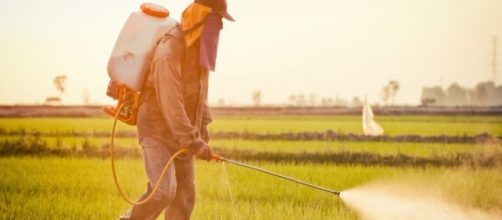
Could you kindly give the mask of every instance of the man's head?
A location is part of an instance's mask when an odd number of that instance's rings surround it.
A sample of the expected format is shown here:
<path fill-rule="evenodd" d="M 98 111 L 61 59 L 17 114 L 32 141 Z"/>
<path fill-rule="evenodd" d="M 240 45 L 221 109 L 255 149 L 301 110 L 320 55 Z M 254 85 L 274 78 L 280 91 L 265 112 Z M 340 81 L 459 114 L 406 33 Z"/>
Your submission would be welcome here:
<path fill-rule="evenodd" d="M 195 0 L 194 2 L 208 7 L 224 18 L 230 21 L 234 22 L 235 20 L 227 11 L 227 4 L 226 0 Z"/>

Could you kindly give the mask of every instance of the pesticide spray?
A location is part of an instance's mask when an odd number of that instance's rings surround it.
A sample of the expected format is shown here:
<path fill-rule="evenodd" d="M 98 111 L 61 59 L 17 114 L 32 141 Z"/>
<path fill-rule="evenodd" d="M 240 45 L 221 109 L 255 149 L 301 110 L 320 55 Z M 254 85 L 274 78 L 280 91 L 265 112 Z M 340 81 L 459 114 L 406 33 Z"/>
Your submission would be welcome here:
<path fill-rule="evenodd" d="M 462 206 L 443 198 L 435 193 L 426 192 L 422 185 L 422 189 L 413 188 L 408 186 L 416 186 L 416 183 L 397 181 L 381 181 L 372 183 L 346 190 L 341 194 L 341 198 L 347 206 L 356 211 L 361 219 L 372 220 L 402 219 L 415 220 L 429 219 L 452 220 L 469 220 L 473 219 L 482 220 L 490 220 L 501 219 L 500 213 L 488 213 L 475 208 Z"/>

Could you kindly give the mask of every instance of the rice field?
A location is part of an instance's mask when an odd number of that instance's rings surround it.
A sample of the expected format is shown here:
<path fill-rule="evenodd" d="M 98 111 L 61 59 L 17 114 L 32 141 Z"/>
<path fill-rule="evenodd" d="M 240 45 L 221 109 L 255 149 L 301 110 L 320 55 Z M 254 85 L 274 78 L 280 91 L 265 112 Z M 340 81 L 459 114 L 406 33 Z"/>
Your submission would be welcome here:
<path fill-rule="evenodd" d="M 128 209 L 128 205 L 118 196 L 113 184 L 108 160 L 73 158 L 21 158 L 0 158 L 0 172 L 2 176 L 0 183 L 0 219 L 115 219 Z M 287 182 L 258 173 L 246 170 L 226 164 L 211 163 L 198 161 L 196 169 L 197 189 L 197 201 L 192 219 L 357 219 L 357 214 L 349 208 L 336 196 Z M 335 189 L 344 190 L 374 181 L 397 181 L 401 184 L 418 191 L 432 192 L 464 206 L 490 210 L 498 209 L 502 206 L 501 169 L 429 168 L 425 169 L 305 164 L 301 165 L 260 163 L 262 167 Z M 119 160 L 119 177 L 128 195 L 133 196 L 141 193 L 146 183 L 141 160 Z"/>
<path fill-rule="evenodd" d="M 215 138 L 209 143 L 214 149 L 233 154 L 256 154 L 268 156 L 279 155 L 291 155 L 294 161 L 270 161 L 266 157 L 259 160 L 250 159 L 245 162 L 333 189 L 345 190 L 374 182 L 396 183 L 412 191 L 443 198 L 462 207 L 479 209 L 499 216 L 502 211 L 502 175 L 500 135 L 502 137 L 502 118 L 494 116 L 384 116 L 376 118 L 386 131 L 386 135 L 417 135 L 430 136 L 439 135 L 460 136 L 489 135 L 489 139 L 474 143 L 406 142 L 320 140 L 259 140 L 236 138 Z M 93 135 L 110 131 L 112 119 L 99 118 L 0 118 L 0 148 L 18 144 L 38 144 L 39 149 L 71 149 L 77 152 L 92 149 L 102 150 L 101 154 L 62 156 L 41 154 L 19 155 L 14 156 L 7 154 L 0 155 L 0 219 L 115 219 L 128 209 L 128 205 L 118 196 L 112 181 L 109 159 L 105 157 L 109 140 L 105 135 Z M 198 161 L 196 169 L 197 202 L 192 219 L 359 219 L 361 215 L 347 206 L 339 197 L 228 164 L 212 162 Z M 329 130 L 344 134 L 362 134 L 359 116 L 217 116 L 209 129 L 213 132 L 250 132 L 258 134 L 275 134 L 287 132 L 322 132 Z M 480 160 L 493 160 L 490 166 L 465 165 L 443 166 L 426 163 L 422 166 L 370 165 L 357 161 L 349 165 L 326 161 L 303 161 L 303 155 L 342 155 L 347 152 L 353 154 L 413 158 L 462 160 L 461 155 L 479 155 Z M 141 156 L 118 158 L 119 178 L 128 195 L 135 197 L 143 191 L 146 183 Z M 116 141 L 117 148 L 142 154 L 134 135 L 118 137 Z M 135 127 L 119 124 L 118 131 L 135 134 Z"/>

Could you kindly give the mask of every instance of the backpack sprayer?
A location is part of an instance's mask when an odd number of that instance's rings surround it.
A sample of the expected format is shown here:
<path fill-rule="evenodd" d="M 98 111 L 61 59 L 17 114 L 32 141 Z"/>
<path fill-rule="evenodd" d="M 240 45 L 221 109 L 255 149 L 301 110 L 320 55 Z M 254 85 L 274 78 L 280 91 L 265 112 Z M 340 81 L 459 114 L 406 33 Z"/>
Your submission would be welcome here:
<path fill-rule="evenodd" d="M 116 100 L 118 104 L 114 107 L 105 107 L 103 111 L 113 117 L 117 117 L 120 120 L 130 125 L 136 125 L 137 114 L 140 103 L 140 96 L 146 76 L 148 72 L 155 47 L 160 39 L 171 29 L 177 24 L 176 20 L 169 17 L 169 11 L 162 6 L 150 3 L 145 3 L 140 6 L 141 11 L 132 12 L 122 29 L 113 50 L 108 63 L 108 73 L 111 79 L 107 89 L 107 95 Z"/>
<path fill-rule="evenodd" d="M 118 38 L 108 63 L 108 72 L 111 79 L 107 89 L 107 95 L 118 101 L 117 105 L 103 108 L 103 111 L 114 118 L 114 122 L 110 139 L 110 153 L 112 170 L 115 184 L 122 198 L 131 205 L 140 205 L 149 201 L 157 191 L 169 168 L 176 157 L 189 151 L 186 148 L 175 152 L 164 167 L 158 180 L 155 184 L 149 196 L 141 201 L 135 202 L 127 198 L 121 189 L 117 178 L 114 160 L 114 137 L 116 125 L 118 120 L 130 125 L 136 125 L 138 109 L 140 105 L 140 97 L 144 81 L 148 71 L 153 53 L 158 41 L 172 28 L 176 25 L 177 21 L 169 17 L 169 11 L 162 6 L 150 3 L 145 3 L 141 5 L 141 11 L 131 13 Z M 211 159 L 220 162 L 227 162 L 235 165 L 264 173 L 290 181 L 339 196 L 340 192 L 311 184 L 300 180 L 289 177 L 239 162 L 214 154 Z"/>
<path fill-rule="evenodd" d="M 143 3 L 140 8 L 142 10 L 131 13 L 128 19 L 123 27 L 112 52 L 108 64 L 108 73 L 110 77 L 110 82 L 107 89 L 107 95 L 117 101 L 116 106 L 103 107 L 103 111 L 114 118 L 112 133 L 110 139 L 110 153 L 113 176 L 116 187 L 123 199 L 129 203 L 135 205 L 143 204 L 150 200 L 158 188 L 169 167 L 177 156 L 187 151 L 182 150 L 174 154 L 167 163 L 159 179 L 155 185 L 151 194 L 144 200 L 137 202 L 128 199 L 122 191 L 118 182 L 115 168 L 114 157 L 114 137 L 117 120 L 133 126 L 137 124 L 137 115 L 140 104 L 140 98 L 146 76 L 150 67 L 152 57 L 158 42 L 169 30 L 176 26 L 177 22 L 175 19 L 169 17 L 169 11 L 164 7 L 160 5 L 149 3 Z"/>

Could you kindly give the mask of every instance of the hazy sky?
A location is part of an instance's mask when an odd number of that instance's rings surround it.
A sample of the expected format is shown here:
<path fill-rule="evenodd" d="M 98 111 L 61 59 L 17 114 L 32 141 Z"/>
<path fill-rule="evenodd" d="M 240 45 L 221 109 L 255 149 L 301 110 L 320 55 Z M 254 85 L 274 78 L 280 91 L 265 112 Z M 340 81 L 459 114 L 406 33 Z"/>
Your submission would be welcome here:
<path fill-rule="evenodd" d="M 418 104 L 422 85 L 439 85 L 446 86 L 453 82 L 472 87 L 478 82 L 491 79 L 491 44 L 493 35 L 499 35 L 499 62 L 502 64 L 502 1 L 498 0 L 318 0 L 307 1 L 292 0 L 229 0 L 229 12 L 237 19 L 235 23 L 226 22 L 221 37 L 216 72 L 210 75 L 210 103 L 216 103 L 223 98 L 227 103 L 242 104 L 251 104 L 251 92 L 261 89 L 264 103 L 286 103 L 290 94 L 316 94 L 322 97 L 339 97 L 349 99 L 366 95 L 371 102 L 379 102 L 380 89 L 390 80 L 398 80 L 402 86 L 396 98 L 399 103 Z M 0 11 L 0 104 L 31 103 L 42 103 L 46 97 L 57 95 L 51 80 L 58 74 L 68 75 L 68 90 L 63 99 L 66 104 L 82 104 L 81 94 L 87 89 L 93 103 L 111 103 L 105 93 L 108 79 L 106 64 L 119 32 L 130 13 L 137 10 L 143 1 L 101 0 L 72 1 L 54 0 L 2 0 Z M 152 1 L 161 3 L 170 9 L 172 17 L 179 18 L 180 13 L 191 1 L 170 1 Z"/>

